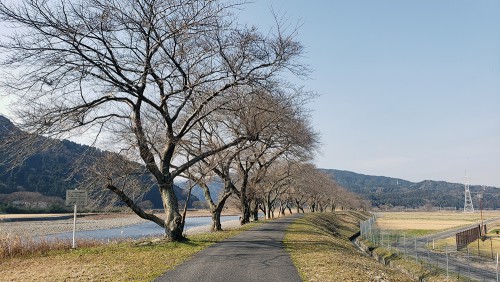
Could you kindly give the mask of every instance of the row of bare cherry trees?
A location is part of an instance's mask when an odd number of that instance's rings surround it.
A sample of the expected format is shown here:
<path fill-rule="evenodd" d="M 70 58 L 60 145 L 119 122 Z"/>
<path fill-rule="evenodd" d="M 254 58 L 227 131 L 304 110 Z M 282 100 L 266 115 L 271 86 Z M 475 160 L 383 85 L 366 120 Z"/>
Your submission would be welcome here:
<path fill-rule="evenodd" d="M 92 185 L 87 187 L 95 195 L 112 192 L 140 216 L 164 227 L 166 236 L 169 240 L 182 240 L 183 219 L 174 190 L 174 179 L 181 177 L 188 178 L 202 186 L 216 176 L 224 181 L 224 191 L 216 202 L 206 193 L 210 208 L 214 215 L 214 229 L 220 229 L 219 217 L 222 207 L 230 195 L 236 195 L 240 201 L 243 223 L 247 223 L 260 205 L 269 217 L 278 207 L 281 212 L 293 205 L 300 210 L 306 202 L 313 211 L 341 204 L 341 189 L 307 164 L 318 145 L 317 134 L 309 124 L 306 103 L 314 96 L 289 82 L 288 76 L 307 76 L 308 68 L 299 62 L 304 47 L 297 40 L 296 28 L 277 19 L 276 26 L 263 33 L 254 27 L 238 24 L 234 10 L 244 11 L 244 4 L 230 1 L 203 0 L 21 0 L 0 2 L 0 19 L 13 29 L 1 44 L 4 94 L 14 99 L 14 119 L 28 134 L 22 137 L 42 135 L 53 138 L 84 136 L 96 145 L 120 153 L 120 158 L 113 155 L 90 166 Z M 145 188 L 138 189 L 142 174 L 148 174 L 160 192 L 165 212 L 164 218 L 145 211 L 137 203 L 137 197 Z M 141 163 L 142 171 L 130 164 L 130 160 Z"/>

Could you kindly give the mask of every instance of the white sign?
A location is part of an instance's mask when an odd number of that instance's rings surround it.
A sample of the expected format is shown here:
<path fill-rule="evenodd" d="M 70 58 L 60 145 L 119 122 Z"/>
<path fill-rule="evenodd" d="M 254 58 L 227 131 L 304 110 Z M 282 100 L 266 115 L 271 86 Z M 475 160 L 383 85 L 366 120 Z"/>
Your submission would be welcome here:
<path fill-rule="evenodd" d="M 66 190 L 66 205 L 72 205 L 83 206 L 87 205 L 88 199 L 88 195 L 86 190 Z"/>

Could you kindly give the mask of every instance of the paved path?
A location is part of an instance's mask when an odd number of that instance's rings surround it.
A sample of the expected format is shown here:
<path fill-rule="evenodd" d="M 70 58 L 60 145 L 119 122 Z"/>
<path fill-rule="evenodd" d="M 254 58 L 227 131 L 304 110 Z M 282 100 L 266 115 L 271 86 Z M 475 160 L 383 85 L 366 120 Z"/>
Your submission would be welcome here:
<path fill-rule="evenodd" d="M 286 228 L 289 224 L 302 215 L 296 214 L 284 218 L 269 222 L 214 245 L 198 253 L 191 259 L 160 276 L 154 281 L 191 281 L 195 282 L 206 281 L 236 281 L 240 282 L 253 281 L 285 281 L 289 282 L 302 281 L 289 255 L 285 250 L 282 242 Z"/>

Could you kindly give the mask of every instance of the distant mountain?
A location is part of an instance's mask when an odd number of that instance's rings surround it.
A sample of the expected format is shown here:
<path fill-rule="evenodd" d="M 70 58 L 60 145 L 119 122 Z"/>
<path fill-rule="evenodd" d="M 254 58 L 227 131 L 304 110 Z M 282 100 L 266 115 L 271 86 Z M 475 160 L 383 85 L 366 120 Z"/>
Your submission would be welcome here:
<path fill-rule="evenodd" d="M 218 197 L 220 193 L 224 186 L 223 182 L 219 179 L 212 181 L 207 184 L 210 192 L 210 194 L 214 202 L 214 203 L 218 203 Z M 204 191 L 203 190 L 199 185 L 195 185 L 190 193 L 202 201 L 205 201 Z M 177 183 L 178 186 L 183 188 L 184 189 L 188 189 L 189 185 L 188 181 L 185 181 Z"/>
<path fill-rule="evenodd" d="M 463 209 L 465 200 L 464 195 L 464 184 L 427 180 L 416 183 L 401 179 L 381 176 L 371 176 L 347 171 L 331 169 L 321 169 L 327 173 L 340 185 L 350 191 L 360 195 L 371 201 L 373 206 L 378 207 L 387 206 L 391 207 L 402 206 L 410 208 L 429 207 L 454 207 L 457 209 Z M 477 185 L 471 185 L 470 189 L 474 206 L 475 208 L 479 209 L 479 200 L 477 196 L 480 191 L 484 194 L 482 205 L 484 209 L 495 209 L 500 208 L 500 189 L 495 187 L 485 187 Z"/>
<path fill-rule="evenodd" d="M 61 203 L 54 198 L 64 199 L 66 189 L 73 189 L 82 175 L 72 173 L 72 169 L 83 154 L 89 150 L 96 154 L 105 154 L 98 149 L 75 143 L 67 140 L 59 141 L 58 146 L 43 152 L 38 153 L 26 159 L 23 165 L 13 170 L 9 170 L 2 162 L 5 158 L 5 150 L 23 150 L 15 147 L 10 148 L 0 147 L 0 213 L 6 206 L 6 198 L 10 201 L 20 201 L 21 197 L 30 198 L 43 196 L 48 199 L 53 199 L 54 203 Z M 463 209 L 464 203 L 464 184 L 428 180 L 416 183 L 401 179 L 381 176 L 373 176 L 360 174 L 348 171 L 329 169 L 322 169 L 327 173 L 339 184 L 349 190 L 371 201 L 373 206 L 380 207 L 394 207 L 398 206 L 411 208 L 428 207 L 453 207 L 457 209 Z M 500 189 L 493 187 L 484 187 L 483 205 L 484 209 L 495 209 L 500 208 Z M 0 140 L 8 134 L 25 134 L 4 116 L 0 115 Z M 154 187 L 143 197 L 143 201 L 150 201 L 154 208 L 162 208 L 162 203 L 158 190 Z M 202 188 L 194 187 L 188 207 L 193 207 L 193 203 L 200 201 L 205 202 Z M 221 182 L 213 181 L 209 186 L 212 197 L 215 201 L 223 186 Z M 474 207 L 479 208 L 477 193 L 483 191 L 483 186 L 470 185 Z M 185 201 L 187 190 L 176 187 L 175 192 L 180 201 Z M 22 195 L 22 192 L 31 193 L 40 193 L 36 194 Z M 186 183 L 176 183 L 183 188 Z"/>
<path fill-rule="evenodd" d="M 77 183 L 83 176 L 77 173 L 73 174 L 73 169 L 77 164 L 84 153 L 90 151 L 95 155 L 99 156 L 105 153 L 97 149 L 66 140 L 57 141 L 57 146 L 31 156 L 24 161 L 22 165 L 12 170 L 2 163 L 6 150 L 19 150 L 23 148 L 15 148 L 13 144 L 11 148 L 4 147 L 0 148 L 0 194 L 9 194 L 19 192 L 37 192 L 44 196 L 65 198 L 66 189 L 73 189 Z M 26 134 L 21 131 L 8 119 L 0 114 L 0 140 L 10 134 Z M 163 207 L 158 189 L 154 187 L 143 197 L 143 201 L 150 201 L 155 209 L 159 209 Z M 186 191 L 176 186 L 174 191 L 180 201 L 184 201 L 187 195 Z M 192 203 L 200 199 L 192 196 L 189 207 L 192 207 Z M 46 137 L 39 137 L 41 141 Z"/>

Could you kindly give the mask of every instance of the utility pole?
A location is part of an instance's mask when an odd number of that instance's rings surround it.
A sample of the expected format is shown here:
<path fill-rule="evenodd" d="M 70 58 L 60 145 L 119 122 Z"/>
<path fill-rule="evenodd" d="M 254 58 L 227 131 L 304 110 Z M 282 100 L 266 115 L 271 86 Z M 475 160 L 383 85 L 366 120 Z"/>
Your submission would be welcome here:
<path fill-rule="evenodd" d="M 468 180 L 468 176 L 466 174 L 465 179 L 465 200 L 464 209 L 464 213 L 473 213 L 474 211 L 474 209 L 470 192 Z"/>
<path fill-rule="evenodd" d="M 480 235 L 481 237 L 486 236 L 486 231 L 483 222 L 483 215 L 482 210 L 483 212 L 482 204 L 482 200 L 484 195 L 485 189 L 484 185 L 483 188 L 483 193 L 479 194 L 478 193 L 478 197 L 480 201 L 480 214 L 481 224 Z"/>

